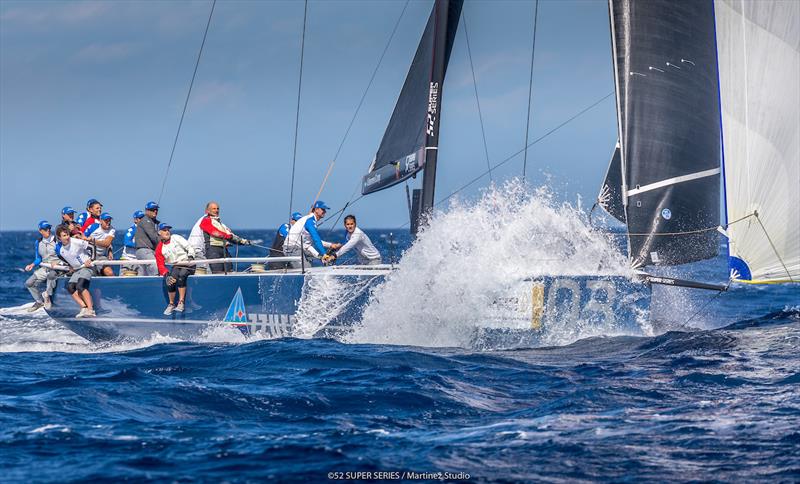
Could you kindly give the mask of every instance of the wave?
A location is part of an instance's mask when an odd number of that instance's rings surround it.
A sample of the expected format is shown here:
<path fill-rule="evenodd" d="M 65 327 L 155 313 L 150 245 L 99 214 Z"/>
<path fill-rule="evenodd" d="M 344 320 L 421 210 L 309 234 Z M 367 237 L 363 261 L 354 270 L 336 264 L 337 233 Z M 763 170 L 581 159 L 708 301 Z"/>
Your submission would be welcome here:
<path fill-rule="evenodd" d="M 473 347 L 476 327 L 503 327 L 505 322 L 494 310 L 492 301 L 513 286 L 514 282 L 531 277 L 551 275 L 612 275 L 632 277 L 631 268 L 609 234 L 593 229 L 579 208 L 555 202 L 552 193 L 544 188 L 533 190 L 517 179 L 501 186 L 489 188 L 475 204 L 453 201 L 447 211 L 436 213 L 411 247 L 404 253 L 397 270 L 380 286 L 374 290 L 361 322 L 344 340 L 348 342 L 391 344 L 438 347 Z M 566 320 L 545 329 L 545 344 L 564 345 L 585 337 L 601 334 L 620 334 L 615 328 L 600 328 L 577 321 Z"/>

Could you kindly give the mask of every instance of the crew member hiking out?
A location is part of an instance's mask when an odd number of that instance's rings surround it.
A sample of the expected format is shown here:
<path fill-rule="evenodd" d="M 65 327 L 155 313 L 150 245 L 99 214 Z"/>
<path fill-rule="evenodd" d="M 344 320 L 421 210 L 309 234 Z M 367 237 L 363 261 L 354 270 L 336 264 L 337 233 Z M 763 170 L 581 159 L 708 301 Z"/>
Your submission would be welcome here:
<path fill-rule="evenodd" d="M 250 241 L 240 237 L 232 232 L 232 230 L 222 223 L 219 216 L 220 210 L 218 202 L 210 201 L 206 206 L 206 215 L 200 223 L 200 227 L 203 232 L 205 244 L 204 245 L 205 259 L 213 259 L 226 258 L 230 257 L 227 248 L 230 243 L 242 245 L 250 245 Z M 229 263 L 218 263 L 210 264 L 211 273 L 231 272 L 231 264 Z"/>
<path fill-rule="evenodd" d="M 286 256 L 305 256 L 309 261 L 315 259 L 321 259 L 326 252 L 326 248 L 335 248 L 334 244 L 322 240 L 317 229 L 317 224 L 325 215 L 329 207 L 321 200 L 316 202 L 313 206 L 312 212 L 301 218 L 291 227 L 284 243 L 283 250 Z M 290 262 L 292 268 L 301 268 L 301 262 Z"/>
<path fill-rule="evenodd" d="M 155 249 L 159 242 L 157 227 L 160 222 L 157 218 L 159 206 L 155 201 L 149 201 L 145 206 L 145 217 L 139 221 L 135 235 L 135 255 L 138 260 L 151 260 L 155 261 Z M 154 276 L 158 274 L 156 263 L 139 266 L 139 275 L 150 276 Z"/>
<path fill-rule="evenodd" d="M 159 273 L 164 279 L 168 292 L 169 303 L 163 315 L 171 315 L 173 311 L 183 312 L 185 308 L 185 302 L 187 278 L 195 272 L 194 267 L 179 265 L 182 263 L 194 260 L 195 256 L 194 250 L 187 240 L 179 235 L 171 235 L 172 226 L 162 222 L 158 228 L 158 232 L 160 240 L 155 252 Z M 179 296 L 177 306 L 175 304 L 176 289 Z M 167 263 L 172 266 L 168 270 Z"/>
<path fill-rule="evenodd" d="M 304 216 L 299 212 L 294 212 L 291 217 L 290 221 L 281 225 L 275 235 L 269 254 L 270 257 L 280 257 L 284 256 L 283 248 L 284 242 L 292 226 Z M 268 264 L 270 269 L 283 269 L 288 267 L 288 264 L 281 262 L 272 262 Z"/>
<path fill-rule="evenodd" d="M 56 231 L 58 242 L 55 249 L 57 256 L 72 269 L 66 288 L 81 309 L 76 318 L 94 317 L 93 302 L 89 287 L 94 272 L 92 268 L 92 261 L 88 253 L 89 243 L 77 238 L 71 238 L 66 227 L 60 226 Z"/>
<path fill-rule="evenodd" d="M 34 300 L 33 306 L 27 310 L 30 312 L 35 311 L 42 307 L 49 310 L 51 306 L 51 298 L 55 290 L 56 284 L 56 279 L 58 275 L 56 271 L 48 267 L 53 264 L 57 264 L 60 262 L 55 252 L 56 241 L 55 237 L 52 233 L 52 226 L 45 220 L 39 222 L 38 229 L 40 236 L 36 241 L 34 245 L 34 251 L 35 257 L 34 261 L 25 267 L 25 271 L 31 271 L 37 266 L 32 275 L 26 280 L 25 285 L 28 290 L 31 294 Z M 46 288 L 44 292 L 40 292 L 40 287 L 43 282 L 46 282 Z"/>

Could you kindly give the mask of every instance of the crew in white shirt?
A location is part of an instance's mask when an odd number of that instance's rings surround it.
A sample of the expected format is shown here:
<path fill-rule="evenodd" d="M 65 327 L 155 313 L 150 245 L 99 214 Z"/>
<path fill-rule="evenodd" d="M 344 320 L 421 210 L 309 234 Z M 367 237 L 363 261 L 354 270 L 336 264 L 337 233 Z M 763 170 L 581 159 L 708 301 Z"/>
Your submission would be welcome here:
<path fill-rule="evenodd" d="M 92 261 L 88 251 L 90 245 L 86 241 L 76 238 L 71 238 L 69 229 L 64 225 L 57 227 L 56 234 L 59 241 L 56 245 L 56 254 L 70 266 L 72 272 L 67 284 L 66 289 L 81 308 L 80 312 L 76 315 L 77 318 L 94 317 L 93 302 L 89 287 L 94 272 L 92 268 Z"/>
<path fill-rule="evenodd" d="M 344 225 L 347 232 L 347 242 L 336 250 L 336 259 L 352 250 L 356 253 L 357 257 L 358 263 L 362 265 L 372 265 L 381 264 L 381 255 L 369 238 L 356 224 L 356 219 L 354 215 L 347 215 L 344 220 Z"/>

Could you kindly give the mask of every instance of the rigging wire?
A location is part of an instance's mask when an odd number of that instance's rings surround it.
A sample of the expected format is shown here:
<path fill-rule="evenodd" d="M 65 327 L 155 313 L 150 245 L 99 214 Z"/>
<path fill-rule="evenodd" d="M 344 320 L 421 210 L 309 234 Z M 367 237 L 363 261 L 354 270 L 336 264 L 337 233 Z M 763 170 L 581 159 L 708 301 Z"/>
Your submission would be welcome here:
<path fill-rule="evenodd" d="M 546 138 L 579 117 L 595 107 L 610 97 L 614 95 L 614 90 L 593 103 L 553 128 L 531 142 L 526 144 L 524 147 L 493 166 L 493 169 L 497 169 L 522 153 L 529 147 L 534 145 Z M 483 172 L 445 197 L 434 204 L 434 206 L 438 205 L 475 183 L 482 178 L 486 176 L 487 172 Z"/>
<path fill-rule="evenodd" d="M 307 20 L 308 0 L 305 0 L 304 5 L 304 9 L 303 26 L 301 40 L 301 49 L 297 97 L 295 130 L 294 137 L 292 166 L 290 190 L 289 213 L 292 214 L 293 196 L 294 184 L 295 180 L 296 166 L 297 142 L 298 138 L 299 120 L 301 93 L 303 69 L 304 51 L 304 46 Z"/>
<path fill-rule="evenodd" d="M 523 152 L 526 148 L 538 143 L 551 135 L 601 103 L 605 100 L 614 95 L 614 91 L 612 91 L 553 128 L 548 131 L 538 138 L 529 143 L 524 147 L 509 156 L 491 167 L 495 169 L 505 164 Z M 473 179 L 434 204 L 434 206 L 438 206 L 445 201 L 476 182 L 486 175 L 489 172 L 485 171 Z M 341 209 L 332 215 L 343 212 L 348 206 L 356 203 L 366 196 L 362 195 L 351 202 L 349 202 Z M 399 227 L 403 227 L 411 223 L 407 222 Z"/>
<path fill-rule="evenodd" d="M 733 281 L 730 279 L 724 289 L 719 290 L 717 294 L 710 298 L 701 308 L 696 311 L 683 323 L 679 325 L 679 328 L 684 328 L 698 315 L 702 312 L 706 310 L 711 303 L 715 301 L 718 297 L 724 293 L 727 293 Z"/>
<path fill-rule="evenodd" d="M 777 249 L 776 248 L 769 234 L 761 221 L 757 211 L 754 211 L 753 214 L 758 222 L 764 233 L 770 245 L 783 268 L 786 272 L 790 282 L 795 282 L 790 272 Z"/>
<path fill-rule="evenodd" d="M 467 24 L 466 12 L 462 12 L 464 31 L 471 72 L 472 76 L 475 95 L 481 130 L 486 161 L 490 182 L 493 181 L 492 169 L 490 162 L 482 114 L 481 108 L 479 100 L 477 84 L 473 62 L 470 45 Z M 526 143 L 527 141 L 527 135 L 526 137 Z"/>
<path fill-rule="evenodd" d="M 531 62 L 530 67 L 529 92 L 526 121 L 525 140 L 526 146 L 524 154 L 522 180 L 526 180 L 527 158 L 528 153 L 527 144 L 529 138 L 530 116 L 532 100 L 532 88 L 535 53 L 536 34 L 538 17 L 539 0 L 536 0 L 535 5 L 532 39 Z"/>
<path fill-rule="evenodd" d="M 336 161 L 347 138 L 357 116 L 362 106 L 366 96 L 375 78 L 379 68 L 385 56 L 397 30 L 400 22 L 406 10 L 410 0 L 406 0 L 403 8 L 397 20 L 386 44 L 375 68 L 373 71 L 367 86 L 363 93 L 344 135 L 342 140 L 337 150 L 333 160 Z"/>
<path fill-rule="evenodd" d="M 203 51 L 216 3 L 216 0 L 213 0 L 201 44 L 195 64 L 193 73 L 188 90 L 177 130 L 166 169 L 162 181 L 160 192 L 156 203 L 160 203 L 164 193 L 166 183 L 174 155 L 189 101 Z"/>

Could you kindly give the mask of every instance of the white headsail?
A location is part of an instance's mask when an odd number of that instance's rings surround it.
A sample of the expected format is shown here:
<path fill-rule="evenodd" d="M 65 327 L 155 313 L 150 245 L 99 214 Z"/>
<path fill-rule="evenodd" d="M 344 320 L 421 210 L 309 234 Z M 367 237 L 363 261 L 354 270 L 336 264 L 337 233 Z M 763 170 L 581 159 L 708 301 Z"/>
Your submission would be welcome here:
<path fill-rule="evenodd" d="M 771 1 L 715 0 L 715 11 L 722 114 L 725 188 L 731 270 L 734 279 L 757 282 L 800 281 L 800 4 L 797 0 Z"/>

